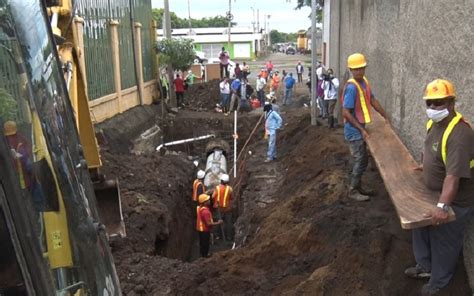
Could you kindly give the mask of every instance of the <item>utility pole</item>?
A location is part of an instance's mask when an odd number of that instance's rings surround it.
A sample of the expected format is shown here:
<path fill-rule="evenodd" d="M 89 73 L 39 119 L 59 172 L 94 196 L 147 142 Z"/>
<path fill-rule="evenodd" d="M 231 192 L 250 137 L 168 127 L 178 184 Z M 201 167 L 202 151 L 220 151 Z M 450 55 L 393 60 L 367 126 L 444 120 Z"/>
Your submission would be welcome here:
<path fill-rule="evenodd" d="M 267 52 L 267 45 L 268 47 L 267 40 L 267 26 L 266 17 L 267 17 L 265 13 L 264 15 L 264 19 L 263 17 L 264 25 L 264 32 L 265 36 L 264 43 L 264 51 L 266 55 Z"/>
<path fill-rule="evenodd" d="M 171 22 L 169 8 L 169 4 L 168 0 L 164 0 L 164 28 L 165 38 L 170 39 L 171 39 Z M 177 107 L 177 104 L 174 89 L 174 85 L 173 83 L 174 79 L 173 70 L 171 66 L 172 65 L 168 65 L 168 70 L 169 90 L 169 94 L 171 107 Z"/>
<path fill-rule="evenodd" d="M 311 56 L 312 60 L 311 79 L 311 125 L 316 126 L 318 125 L 316 112 L 317 106 L 316 97 L 317 99 L 317 94 L 316 90 L 317 86 L 317 79 L 316 75 L 317 59 L 316 61 L 317 56 L 316 51 L 317 53 L 316 38 L 316 0 L 312 0 L 311 27 Z"/>
<path fill-rule="evenodd" d="M 260 33 L 260 29 L 259 16 L 259 9 L 257 9 L 257 32 Z"/>
<path fill-rule="evenodd" d="M 231 11 L 231 0 L 229 0 L 229 10 L 227 15 L 228 21 L 228 39 L 227 50 L 230 54 L 231 40 L 231 24 L 233 17 Z"/>
<path fill-rule="evenodd" d="M 271 44 L 270 33 L 270 29 L 269 22 L 271 15 L 267 15 L 267 19 L 268 25 L 267 30 L 268 28 L 268 36 L 267 34 L 268 38 L 268 43 L 267 43 L 269 47 Z"/>
<path fill-rule="evenodd" d="M 252 11 L 252 16 L 253 14 L 252 21 L 252 25 L 253 33 L 257 32 L 256 31 L 255 24 L 255 11 L 254 7 L 251 7 Z"/>
<path fill-rule="evenodd" d="M 191 37 L 192 33 L 192 24 L 191 20 L 190 7 L 190 0 L 188 0 L 188 13 L 189 29 L 189 34 Z"/>

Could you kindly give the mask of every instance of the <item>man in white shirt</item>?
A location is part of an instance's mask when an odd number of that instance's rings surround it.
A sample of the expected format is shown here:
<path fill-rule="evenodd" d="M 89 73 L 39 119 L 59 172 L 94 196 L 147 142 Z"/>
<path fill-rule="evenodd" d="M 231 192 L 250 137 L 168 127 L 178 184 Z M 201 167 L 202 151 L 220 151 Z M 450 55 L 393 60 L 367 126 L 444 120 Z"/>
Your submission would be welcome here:
<path fill-rule="evenodd" d="M 329 68 L 327 72 L 328 74 L 323 76 L 324 103 L 325 107 L 324 109 L 328 111 L 328 128 L 334 128 L 334 111 L 337 100 L 338 93 L 339 87 L 339 81 L 334 75 L 333 69 Z"/>
<path fill-rule="evenodd" d="M 221 101 L 220 105 L 224 114 L 227 115 L 229 110 L 230 92 L 230 87 L 229 80 L 226 76 L 221 83 L 219 85 L 221 97 Z"/>
<path fill-rule="evenodd" d="M 229 61 L 229 54 L 225 49 L 225 47 L 222 47 L 222 49 L 219 53 L 220 67 L 220 73 L 221 79 L 225 77 L 230 78 L 229 77 L 229 71 L 228 67 Z"/>
<path fill-rule="evenodd" d="M 265 101 L 264 90 L 266 83 L 266 81 L 259 73 L 256 81 L 256 85 L 257 97 L 259 101 L 261 106 L 264 106 Z"/>

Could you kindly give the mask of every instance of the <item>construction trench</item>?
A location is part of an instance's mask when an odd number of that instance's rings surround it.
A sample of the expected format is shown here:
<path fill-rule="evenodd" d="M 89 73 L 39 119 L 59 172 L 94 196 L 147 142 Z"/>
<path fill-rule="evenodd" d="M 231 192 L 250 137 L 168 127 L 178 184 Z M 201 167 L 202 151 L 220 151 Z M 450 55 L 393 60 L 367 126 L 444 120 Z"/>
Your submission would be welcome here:
<path fill-rule="evenodd" d="M 97 126 L 105 173 L 110 178 L 119 178 L 127 237 L 120 239 L 112 239 L 111 246 L 124 295 L 408 295 L 418 295 L 424 282 L 406 278 L 403 271 L 414 263 L 411 246 L 411 232 L 401 229 L 399 220 L 372 159 L 363 180 L 378 192 L 369 202 L 360 203 L 347 199 L 346 182 L 351 166 L 348 148 L 344 140 L 341 128 L 331 130 L 324 126 L 315 127 L 310 124 L 309 94 L 306 86 L 298 84 L 293 105 L 281 108 L 285 127 L 279 131 L 277 141 L 278 161 L 264 164 L 267 143 L 263 136 L 263 124 L 254 129 L 261 116 L 261 109 L 239 115 L 238 128 L 239 168 L 236 179 L 230 178 L 235 191 L 234 207 L 235 245 L 218 242 L 211 247 L 212 258 L 198 258 L 198 244 L 194 217 L 195 209 L 191 197 L 191 187 L 197 171 L 194 161 L 198 160 L 200 169 L 206 161 L 205 140 L 168 147 L 162 154 L 154 150 L 161 143 L 213 134 L 232 145 L 233 117 L 212 111 L 218 97 L 216 81 L 191 86 L 188 99 L 189 106 L 176 114 L 170 113 L 162 120 L 160 105 L 137 107 Z M 443 295 L 470 295 L 465 268 L 460 257 L 455 276 Z M 228 155 L 228 168 L 232 167 L 232 155 Z M 245 150 L 240 150 L 248 140 Z"/>

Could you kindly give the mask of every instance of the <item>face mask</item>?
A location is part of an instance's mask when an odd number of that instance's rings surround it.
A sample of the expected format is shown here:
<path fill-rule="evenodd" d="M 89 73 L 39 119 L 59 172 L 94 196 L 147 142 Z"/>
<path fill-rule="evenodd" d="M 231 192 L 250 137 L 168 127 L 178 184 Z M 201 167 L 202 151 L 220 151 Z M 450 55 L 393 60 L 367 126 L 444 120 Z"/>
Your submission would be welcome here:
<path fill-rule="evenodd" d="M 439 122 L 441 121 L 449 115 L 449 111 L 446 108 L 441 110 L 436 110 L 429 108 L 426 111 L 426 113 L 429 119 L 433 120 L 435 122 Z"/>

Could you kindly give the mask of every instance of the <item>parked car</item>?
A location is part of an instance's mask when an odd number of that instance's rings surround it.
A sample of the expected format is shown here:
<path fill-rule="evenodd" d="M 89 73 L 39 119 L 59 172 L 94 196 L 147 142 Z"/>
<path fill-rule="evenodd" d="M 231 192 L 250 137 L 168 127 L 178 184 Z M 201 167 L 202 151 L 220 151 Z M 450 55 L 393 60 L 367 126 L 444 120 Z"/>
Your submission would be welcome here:
<path fill-rule="evenodd" d="M 286 50 L 286 54 L 289 55 L 289 54 L 294 55 L 296 54 L 296 49 L 293 47 L 288 47 Z"/>
<path fill-rule="evenodd" d="M 229 73 L 231 78 L 235 76 L 234 74 L 235 66 L 236 68 L 236 63 L 234 61 L 230 60 L 229 59 L 229 63 L 228 67 Z M 210 64 L 219 64 L 220 62 L 221 61 L 217 58 L 210 58 L 212 59 L 208 59 L 207 63 Z"/>

